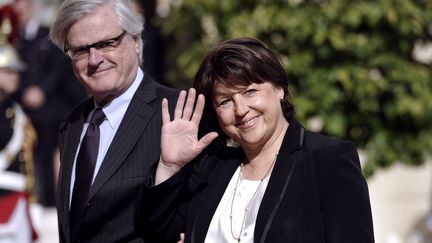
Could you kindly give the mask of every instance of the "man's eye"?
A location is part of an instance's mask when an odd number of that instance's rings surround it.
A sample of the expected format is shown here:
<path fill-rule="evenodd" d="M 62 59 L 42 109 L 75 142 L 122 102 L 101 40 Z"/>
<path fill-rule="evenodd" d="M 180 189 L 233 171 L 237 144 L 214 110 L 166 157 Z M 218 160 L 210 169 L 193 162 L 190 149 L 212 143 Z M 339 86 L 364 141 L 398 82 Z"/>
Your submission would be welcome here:
<path fill-rule="evenodd" d="M 84 54 L 88 52 L 88 48 L 78 48 L 74 51 L 74 55 L 80 55 Z"/>
<path fill-rule="evenodd" d="M 116 46 L 116 41 L 114 40 L 109 40 L 111 41 L 106 41 L 102 42 L 97 45 L 97 49 L 111 48 Z"/>

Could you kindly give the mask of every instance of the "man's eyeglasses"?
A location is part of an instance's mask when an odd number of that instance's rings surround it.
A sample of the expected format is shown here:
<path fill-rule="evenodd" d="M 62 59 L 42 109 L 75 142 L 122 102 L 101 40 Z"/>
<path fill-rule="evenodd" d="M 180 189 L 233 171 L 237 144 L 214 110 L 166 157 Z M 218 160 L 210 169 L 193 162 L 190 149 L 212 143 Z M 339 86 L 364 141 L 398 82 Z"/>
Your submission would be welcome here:
<path fill-rule="evenodd" d="M 64 51 L 71 59 L 76 60 L 87 58 L 88 58 L 90 49 L 94 48 L 99 51 L 103 52 L 107 52 L 111 51 L 115 49 L 120 45 L 123 38 L 126 34 L 126 31 L 123 31 L 121 34 L 113 38 L 100 41 L 89 45 L 81 46 L 74 48 L 67 48 L 65 43 Z"/>

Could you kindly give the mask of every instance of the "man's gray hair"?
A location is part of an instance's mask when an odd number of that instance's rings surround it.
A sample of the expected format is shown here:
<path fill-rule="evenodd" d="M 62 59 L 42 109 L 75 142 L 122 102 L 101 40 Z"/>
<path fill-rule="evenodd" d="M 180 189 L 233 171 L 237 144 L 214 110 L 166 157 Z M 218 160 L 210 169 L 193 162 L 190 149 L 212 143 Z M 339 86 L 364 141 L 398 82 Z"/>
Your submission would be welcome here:
<path fill-rule="evenodd" d="M 121 28 L 129 34 L 136 37 L 138 43 L 139 53 L 139 61 L 142 66 L 143 44 L 141 34 L 144 27 L 143 19 L 134 8 L 130 0 L 65 0 L 60 6 L 55 19 L 50 30 L 50 38 L 54 44 L 63 50 L 66 44 L 67 35 L 72 25 L 85 16 L 95 11 L 99 8 L 107 5 L 111 5 L 117 17 L 118 22 Z"/>

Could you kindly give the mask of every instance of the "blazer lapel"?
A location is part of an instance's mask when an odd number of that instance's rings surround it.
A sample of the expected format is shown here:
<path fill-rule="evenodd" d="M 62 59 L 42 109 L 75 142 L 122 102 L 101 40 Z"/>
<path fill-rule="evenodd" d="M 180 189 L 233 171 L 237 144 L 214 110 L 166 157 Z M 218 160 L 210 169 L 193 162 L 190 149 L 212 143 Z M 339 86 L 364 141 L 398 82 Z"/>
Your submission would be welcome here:
<path fill-rule="evenodd" d="M 304 134 L 304 130 L 298 122 L 293 119 L 292 120 L 286 133 L 268 185 L 265 194 L 261 203 L 257 218 L 254 235 L 255 242 L 265 242 L 268 231 L 278 210 L 283 198 L 286 197 L 289 192 L 288 187 L 293 174 L 294 174 L 297 167 L 296 165 L 303 159 L 304 153 L 301 149 Z"/>
<path fill-rule="evenodd" d="M 88 200 L 94 196 L 97 191 L 101 188 L 117 169 L 121 166 L 141 135 L 141 134 L 156 111 L 153 107 L 149 106 L 148 103 L 156 98 L 156 93 L 154 83 L 154 81 L 144 78 L 131 101 L 119 128 L 114 137 L 92 186 L 90 189 Z"/>
<path fill-rule="evenodd" d="M 200 205 L 195 205 L 197 210 L 196 214 L 194 221 L 192 225 L 191 234 L 191 238 L 190 242 L 193 243 L 204 242 L 207 232 L 209 226 L 216 210 L 228 184 L 240 163 L 240 160 L 236 159 L 231 159 L 233 160 L 226 161 L 224 165 L 217 168 L 217 171 L 213 171 L 212 175 L 215 175 L 209 180 L 211 180 L 208 184 L 212 186 L 210 187 L 206 193 L 202 194 L 199 201 Z M 219 163 L 221 162 L 215 161 L 211 161 L 215 163 Z"/>

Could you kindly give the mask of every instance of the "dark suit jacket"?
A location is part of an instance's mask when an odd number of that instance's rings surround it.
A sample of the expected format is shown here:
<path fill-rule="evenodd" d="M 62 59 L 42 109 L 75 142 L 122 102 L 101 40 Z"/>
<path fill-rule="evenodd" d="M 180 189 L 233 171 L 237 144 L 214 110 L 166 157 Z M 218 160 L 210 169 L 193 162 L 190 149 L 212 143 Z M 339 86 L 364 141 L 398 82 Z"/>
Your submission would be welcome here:
<path fill-rule="evenodd" d="M 352 143 L 305 131 L 298 122 L 292 119 L 282 145 L 258 213 L 254 235 L 254 243 L 370 243 L 374 241 L 371 212 L 367 184 L 362 174 L 356 150 Z M 239 149 L 225 151 L 204 156 L 198 163 L 189 166 L 158 186 L 143 188 L 142 198 L 150 198 L 154 200 L 138 200 L 137 230 L 151 242 L 177 242 L 180 232 L 186 232 L 186 242 L 203 243 L 211 220 L 221 198 L 232 176 L 244 157 Z"/>
<path fill-rule="evenodd" d="M 142 242 L 134 232 L 133 218 L 135 201 L 138 189 L 142 186 L 146 173 L 153 163 L 159 159 L 160 153 L 160 133 L 162 124 L 161 111 L 161 101 L 164 97 L 168 98 L 171 112 L 175 106 L 178 94 L 176 90 L 165 87 L 153 81 L 146 75 L 133 97 L 114 138 L 109 148 L 89 193 L 88 201 L 76 239 L 82 242 Z M 69 219 L 69 206 L 71 174 L 74 159 L 87 112 L 93 108 L 93 99 L 87 101 L 74 109 L 60 129 L 60 139 L 61 165 L 59 179 L 57 204 L 60 242 L 71 242 Z"/>

